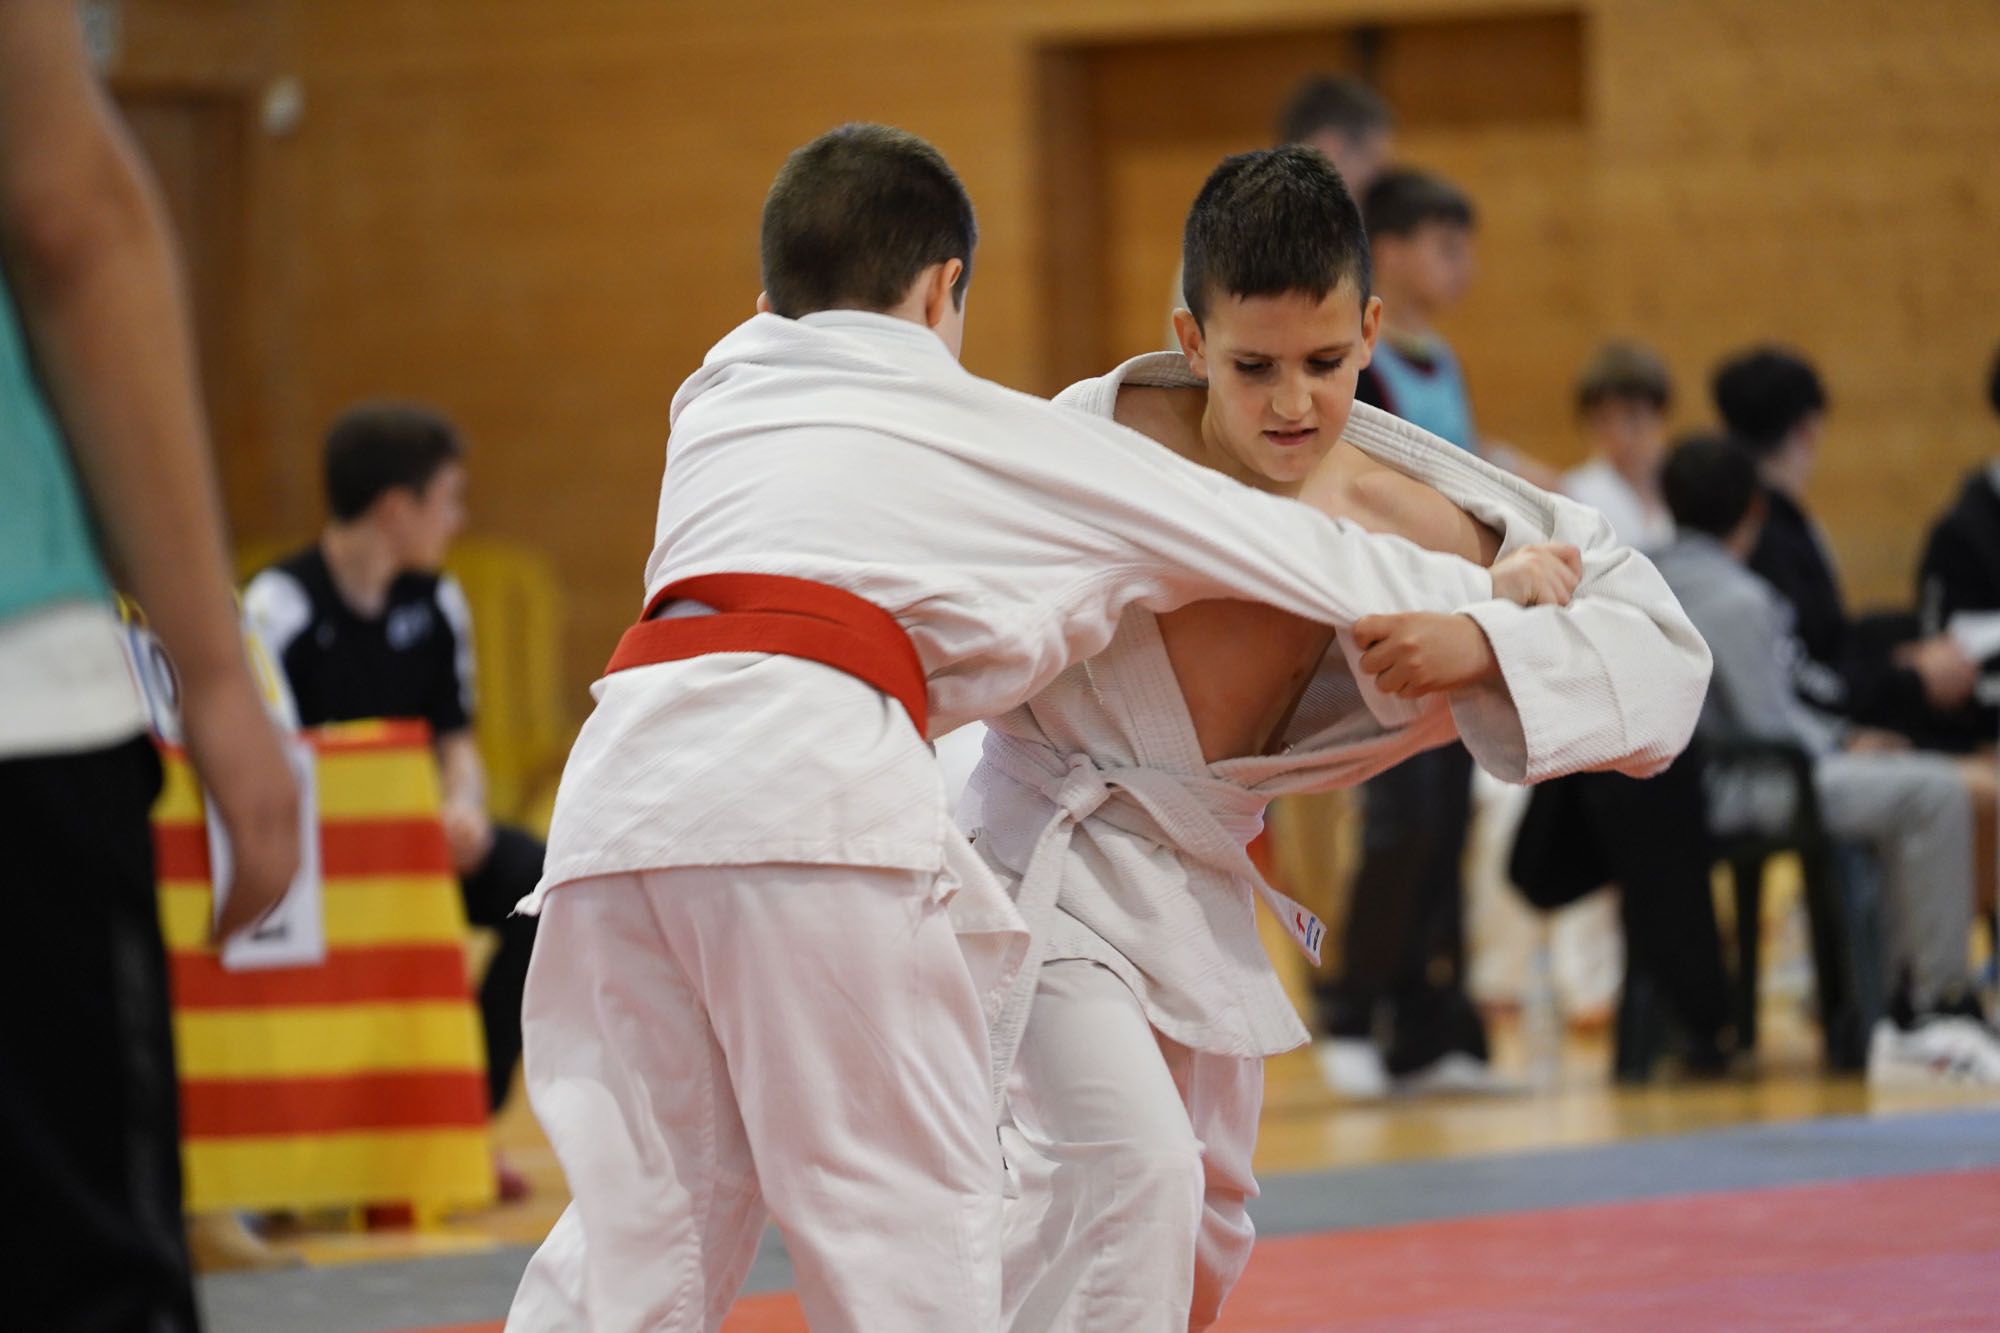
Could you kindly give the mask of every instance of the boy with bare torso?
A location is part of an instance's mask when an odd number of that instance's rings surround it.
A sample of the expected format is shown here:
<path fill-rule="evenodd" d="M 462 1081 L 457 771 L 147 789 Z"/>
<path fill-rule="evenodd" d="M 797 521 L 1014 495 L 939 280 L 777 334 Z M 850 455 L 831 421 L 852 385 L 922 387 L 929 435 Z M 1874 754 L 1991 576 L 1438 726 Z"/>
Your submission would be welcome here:
<path fill-rule="evenodd" d="M 1013 1056 L 1001 1134 L 1018 1187 L 1006 1210 L 1004 1314 L 1011 1329 L 1205 1329 L 1247 1261 L 1253 1232 L 1246 1212 L 1264 1058 L 1306 1037 L 1257 941 L 1252 901 L 1260 893 L 1310 952 L 1319 924 L 1261 882 L 1242 852 L 1273 795 L 1351 785 L 1421 750 L 1461 737 L 1496 774 L 1521 782 L 1592 766 L 1655 772 L 1687 743 L 1707 683 L 1708 654 L 1652 567 L 1616 542 L 1599 519 L 1353 398 L 1381 321 L 1358 215 L 1333 169 L 1311 149 L 1286 148 L 1228 159 L 1196 199 L 1184 240 L 1189 307 L 1175 315 L 1183 352 L 1146 355 L 1065 392 L 1058 401 L 1126 425 L 1206 468 L 1369 528 L 1492 567 L 1495 598 L 1454 612 L 1369 615 L 1335 631 L 1249 602 L 1208 600 L 1157 613 L 1127 611 L 1110 646 L 991 724 L 984 757 L 970 781 L 962 819 L 1038 934 L 1022 1030 L 1000 1018 L 996 1047 Z"/>

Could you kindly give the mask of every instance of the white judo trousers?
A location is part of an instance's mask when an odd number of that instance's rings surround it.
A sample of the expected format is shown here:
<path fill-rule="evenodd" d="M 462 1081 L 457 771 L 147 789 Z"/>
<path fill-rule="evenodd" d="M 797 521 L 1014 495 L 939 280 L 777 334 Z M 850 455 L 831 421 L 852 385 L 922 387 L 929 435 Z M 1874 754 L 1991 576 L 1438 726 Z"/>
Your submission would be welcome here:
<path fill-rule="evenodd" d="M 1255 1232 L 1246 1208 L 1257 1191 L 1251 1163 L 1263 1090 L 1263 1060 L 1194 1051 L 1157 1032 L 1125 981 L 1093 960 L 1062 959 L 1044 963 L 1012 1080 L 1001 1140 L 1015 1185 L 1005 1206 L 1003 1310 L 1008 1330 L 1059 1333 L 1178 1333 L 1210 1327 L 1250 1257 Z"/>
<path fill-rule="evenodd" d="M 569 883 L 546 903 L 525 999 L 527 1091 L 577 1198 L 529 1265 L 508 1320 L 509 1333 L 702 1333 L 719 1328 L 757 1251 L 767 1212 L 783 1234 L 809 1325 L 821 1333 L 949 1333 L 997 1328 L 1000 1164 L 986 1092 L 985 1023 L 976 986 L 927 874 L 822 866 L 737 866 L 653 871 Z M 798 951 L 792 941 L 806 933 L 830 947 Z M 787 1172 L 759 1173 L 759 1160 L 794 1164 Z"/>

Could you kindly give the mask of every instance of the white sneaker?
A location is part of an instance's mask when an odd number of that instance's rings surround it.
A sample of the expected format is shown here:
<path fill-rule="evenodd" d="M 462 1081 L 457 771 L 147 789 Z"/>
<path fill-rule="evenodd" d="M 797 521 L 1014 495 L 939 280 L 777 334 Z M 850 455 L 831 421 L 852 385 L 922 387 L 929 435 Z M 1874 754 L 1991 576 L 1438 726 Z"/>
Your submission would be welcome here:
<path fill-rule="evenodd" d="M 2000 1085 L 2000 1034 L 1972 1017 L 1938 1016 L 1921 1020 L 1913 1027 L 1906 1030 L 1887 1017 L 1877 1022 L 1871 1035 L 1867 1072 L 1869 1084 L 1877 1086 L 1903 1086 L 1949 1084 Z"/>
<path fill-rule="evenodd" d="M 1524 1083 L 1497 1074 L 1487 1062 L 1467 1053 L 1455 1051 L 1396 1079 L 1393 1088 L 1398 1096 L 1449 1095 L 1517 1095 L 1529 1091 Z"/>
<path fill-rule="evenodd" d="M 1328 1038 L 1315 1042 L 1312 1052 L 1324 1082 L 1333 1091 L 1343 1097 L 1356 1100 L 1373 1100 L 1386 1097 L 1389 1091 L 1389 1078 L 1380 1052 L 1372 1041 L 1355 1038 Z"/>

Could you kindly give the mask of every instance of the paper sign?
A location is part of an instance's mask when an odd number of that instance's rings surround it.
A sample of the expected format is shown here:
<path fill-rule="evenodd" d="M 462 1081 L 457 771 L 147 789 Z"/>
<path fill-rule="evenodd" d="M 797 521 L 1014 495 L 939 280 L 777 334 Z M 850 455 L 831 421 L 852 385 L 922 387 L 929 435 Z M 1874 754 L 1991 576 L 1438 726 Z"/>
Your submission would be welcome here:
<path fill-rule="evenodd" d="M 315 756 L 311 746 L 297 735 L 280 738 L 299 792 L 300 868 L 280 904 L 255 926 L 227 942 L 220 953 L 224 970 L 239 971 L 315 966 L 326 961 L 326 948 L 315 780 Z M 227 901 L 234 866 L 226 834 L 219 820 L 210 816 L 207 825 L 215 913 L 218 920 Z M 215 809 L 204 797 L 207 810 Z"/>
<path fill-rule="evenodd" d="M 1950 618 L 1947 631 L 1963 653 L 1975 662 L 1984 662 L 2000 654 L 2000 612 L 1960 612 Z"/>

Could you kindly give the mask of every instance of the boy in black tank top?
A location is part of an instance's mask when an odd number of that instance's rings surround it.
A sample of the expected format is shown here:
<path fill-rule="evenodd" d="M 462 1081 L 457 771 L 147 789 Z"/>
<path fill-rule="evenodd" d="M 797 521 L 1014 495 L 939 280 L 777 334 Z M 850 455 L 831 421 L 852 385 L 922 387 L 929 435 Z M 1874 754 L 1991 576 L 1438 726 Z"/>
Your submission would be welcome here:
<path fill-rule="evenodd" d="M 543 844 L 522 830 L 493 824 L 485 812 L 485 777 L 473 735 L 475 669 L 469 608 L 456 581 L 439 569 L 450 543 L 463 525 L 466 476 L 460 443 L 450 423 L 424 408 L 367 403 L 344 414 L 329 431 L 324 455 L 330 520 L 318 543 L 259 573 L 244 591 L 245 611 L 286 673 L 303 725 L 383 717 L 420 718 L 430 725 L 440 767 L 443 823 L 471 922 L 498 929 L 501 945 L 483 979 L 479 997 L 487 1048 L 490 1106 L 496 1111 L 505 1099 L 521 1051 L 521 998 L 535 932 L 535 918 L 511 915 L 514 904 L 533 890 L 542 872 Z M 503 1198 L 523 1190 L 518 1178 L 502 1171 Z"/>

